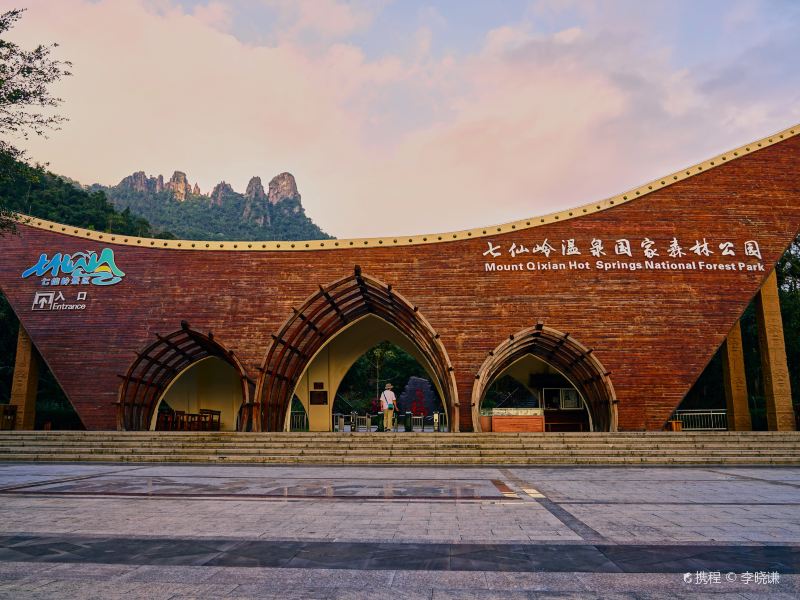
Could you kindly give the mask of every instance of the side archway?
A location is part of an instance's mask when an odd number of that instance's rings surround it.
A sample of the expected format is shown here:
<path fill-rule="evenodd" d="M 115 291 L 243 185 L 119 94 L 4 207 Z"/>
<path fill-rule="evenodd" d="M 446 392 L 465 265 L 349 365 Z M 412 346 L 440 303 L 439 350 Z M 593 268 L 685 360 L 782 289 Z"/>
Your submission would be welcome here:
<path fill-rule="evenodd" d="M 480 405 L 489 387 L 505 370 L 525 355 L 532 355 L 550 365 L 568 379 L 585 400 L 595 431 L 617 431 L 616 395 L 608 372 L 594 355 L 592 349 L 587 348 L 566 333 L 545 326 L 540 322 L 535 326 L 520 331 L 514 334 L 491 351 L 476 375 L 472 395 L 472 417 L 477 431 L 480 427 Z"/>
<path fill-rule="evenodd" d="M 243 407 L 249 403 L 254 386 L 234 352 L 215 339 L 213 333 L 204 334 L 191 328 L 187 322 L 183 321 L 180 329 L 166 336 L 156 335 L 156 340 L 141 351 L 137 352 L 137 357 L 125 375 L 119 375 L 122 379 L 118 395 L 117 429 L 133 431 L 149 429 L 155 411 L 159 402 L 174 380 L 196 363 L 210 357 L 215 357 L 231 365 L 240 375 Z"/>
<path fill-rule="evenodd" d="M 319 285 L 319 291 L 313 294 L 298 308 L 293 308 L 293 314 L 273 336 L 273 342 L 263 363 L 254 398 L 261 411 L 260 426 L 265 431 L 282 431 L 291 399 L 300 378 L 317 353 L 339 333 L 364 316 L 372 314 L 396 328 L 414 345 L 430 366 L 443 400 L 449 423 L 457 430 L 459 405 L 453 368 L 439 336 L 415 306 L 394 290 L 392 286 L 362 273 L 360 267 L 356 266 L 353 274 L 342 278 L 326 286 Z"/>

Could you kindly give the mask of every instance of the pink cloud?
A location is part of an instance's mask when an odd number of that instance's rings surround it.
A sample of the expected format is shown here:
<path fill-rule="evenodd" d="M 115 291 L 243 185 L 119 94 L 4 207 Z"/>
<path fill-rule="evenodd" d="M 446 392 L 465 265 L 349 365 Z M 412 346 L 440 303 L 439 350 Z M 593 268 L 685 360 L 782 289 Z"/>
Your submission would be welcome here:
<path fill-rule="evenodd" d="M 305 33 L 322 36 L 326 38 L 338 39 L 368 27 L 377 11 L 385 2 L 372 1 L 348 2 L 337 0 L 260 0 L 266 5 L 278 11 L 280 19 L 286 23 L 281 35 L 282 39 L 293 39 L 299 35 Z"/>
<path fill-rule="evenodd" d="M 662 48 L 651 49 L 641 38 L 594 34 L 573 27 L 551 36 L 532 34 L 524 24 L 488 32 L 481 50 L 472 55 L 437 57 L 430 53 L 432 32 L 423 29 L 407 54 L 371 59 L 356 45 L 335 40 L 372 22 L 375 6 L 325 2 L 282 3 L 289 32 L 316 31 L 330 41 L 309 51 L 292 35 L 270 46 L 247 45 L 226 32 L 231 21 L 226 5 L 213 1 L 188 13 L 163 0 L 157 5 L 143 1 L 33 0 L 14 37 L 27 47 L 42 41 L 59 41 L 58 55 L 73 61 L 75 75 L 58 85 L 70 123 L 48 140 L 32 140 L 32 157 L 52 163 L 50 168 L 85 182 L 115 183 L 134 170 L 167 174 L 179 168 L 206 190 L 224 178 L 241 191 L 252 174 L 267 178 L 287 169 L 295 174 L 309 214 L 327 231 L 342 237 L 439 231 L 503 222 L 596 200 L 800 120 L 800 107 L 783 96 L 767 93 L 730 98 L 724 103 L 689 73 L 671 67 Z"/>
<path fill-rule="evenodd" d="M 225 31 L 230 28 L 232 21 L 232 16 L 230 7 L 221 2 L 216 1 L 212 1 L 204 5 L 198 5 L 192 11 L 193 16 L 202 22 L 212 27 Z"/>

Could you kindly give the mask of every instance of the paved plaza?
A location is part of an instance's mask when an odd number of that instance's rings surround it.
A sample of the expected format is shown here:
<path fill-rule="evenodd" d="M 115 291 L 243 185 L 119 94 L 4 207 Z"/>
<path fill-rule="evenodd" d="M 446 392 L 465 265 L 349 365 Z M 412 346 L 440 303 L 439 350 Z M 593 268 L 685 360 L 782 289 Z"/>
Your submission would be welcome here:
<path fill-rule="evenodd" d="M 142 598 L 165 599 L 212 598 L 505 598 L 797 598 L 800 594 L 800 468 L 602 468 L 233 466 L 0 463 L 0 598 Z"/>

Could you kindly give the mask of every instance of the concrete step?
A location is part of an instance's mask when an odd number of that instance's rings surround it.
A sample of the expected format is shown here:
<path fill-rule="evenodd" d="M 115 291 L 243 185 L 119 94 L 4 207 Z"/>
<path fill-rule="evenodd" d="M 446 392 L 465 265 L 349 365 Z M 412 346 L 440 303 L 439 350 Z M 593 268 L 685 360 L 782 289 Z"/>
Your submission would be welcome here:
<path fill-rule="evenodd" d="M 726 447 L 763 447 L 764 445 L 800 448 L 800 438 L 793 440 L 749 440 L 737 441 L 715 440 L 680 441 L 646 440 L 635 443 L 628 441 L 552 441 L 543 440 L 538 442 L 527 440 L 505 441 L 487 441 L 483 443 L 459 443 L 455 442 L 423 443 L 399 439 L 393 440 L 385 440 L 381 443 L 370 444 L 353 441 L 345 443 L 332 443 L 324 441 L 281 441 L 269 439 L 260 441 L 226 441 L 181 439 L 173 441 L 167 440 L 91 439 L 83 438 L 72 440 L 54 437 L 7 440 L 0 440 L 0 447 L 20 447 L 34 445 L 41 445 L 69 447 L 78 444 L 90 445 L 98 447 L 154 447 L 187 448 L 210 447 L 293 448 L 347 449 L 358 448 L 369 448 L 377 450 L 392 448 L 422 449 L 433 448 L 469 449 L 474 448 L 527 448 L 531 449 L 564 448 L 703 448 Z"/>
<path fill-rule="evenodd" d="M 735 438 L 744 437 L 748 438 L 761 437 L 769 438 L 780 437 L 799 437 L 800 432 L 739 432 L 717 431 L 661 432 L 652 431 L 644 432 L 617 432 L 613 433 L 601 432 L 491 433 L 469 433 L 393 432 L 389 434 L 374 432 L 271 432 L 257 433 L 235 432 L 186 432 L 134 431 L 130 432 L 108 431 L 18 431 L 0 431 L 0 438 L 12 437 L 49 436 L 72 437 L 89 437 L 94 438 L 106 436 L 117 437 L 167 438 L 178 437 L 233 439 L 261 439 L 269 437 L 283 439 L 306 439 L 310 437 L 318 439 L 326 438 L 339 440 L 348 438 L 363 439 L 375 439 L 383 437 L 408 437 L 446 439 L 461 439 L 468 438 L 478 440 L 504 438 L 567 438 L 590 439 L 611 438 L 615 439 L 630 438 L 667 438 L 671 439 L 701 437 Z"/>
<path fill-rule="evenodd" d="M 599 440 L 495 440 L 460 442 L 455 441 L 423 442 L 415 440 L 385 439 L 380 442 L 370 442 L 350 441 L 334 442 L 323 440 L 280 440 L 272 439 L 227 441 L 196 439 L 155 440 L 141 439 L 87 438 L 67 439 L 52 437 L 52 438 L 0 439 L 0 446 L 10 447 L 34 444 L 58 444 L 62 445 L 83 444 L 132 447 L 147 446 L 191 447 L 212 445 L 223 447 L 300 447 L 345 448 L 360 447 L 378 449 L 390 447 L 427 448 L 449 447 L 456 448 L 495 447 L 501 448 L 520 447 L 528 448 L 569 447 L 625 447 L 629 448 L 658 447 L 668 448 L 679 447 L 691 448 L 721 446 L 750 446 L 773 445 L 800 446 L 800 438 L 777 438 L 772 440 L 754 439 L 728 440 L 713 439 L 699 440 Z"/>
<path fill-rule="evenodd" d="M 378 445 L 366 444 L 285 443 L 240 443 L 190 442 L 162 443 L 150 442 L 76 440 L 72 442 L 49 439 L 8 443 L 0 440 L 0 452 L 35 447 L 66 451 L 75 447 L 90 447 L 98 449 L 132 450 L 165 448 L 176 452 L 201 450 L 211 448 L 223 450 L 243 449 L 260 451 L 279 450 L 334 452 L 345 452 L 362 450 L 377 453 L 392 451 L 405 451 L 421 453 L 436 451 L 461 451 L 465 452 L 477 450 L 548 452 L 563 450 L 580 450 L 597 451 L 614 450 L 635 452 L 648 450 L 669 452 L 676 451 L 688 451 L 707 452 L 724 449 L 757 450 L 767 448 L 800 451 L 800 442 L 792 441 L 733 443 L 711 442 L 688 444 L 648 443 L 642 444 L 620 443 L 527 443 L 505 444 L 492 443 L 480 444 L 418 444 L 399 442 Z"/>
<path fill-rule="evenodd" d="M 696 450 L 681 449 L 669 451 L 649 449 L 642 449 L 635 452 L 623 449 L 607 449 L 599 450 L 582 448 L 532 451 L 524 449 L 482 449 L 462 450 L 444 449 L 420 451 L 409 449 L 398 450 L 392 449 L 377 454 L 367 449 L 338 449 L 332 450 L 310 449 L 280 449 L 217 448 L 212 446 L 205 448 L 175 450 L 167 447 L 117 449 L 113 448 L 98 448 L 84 445 L 68 448 L 55 448 L 40 446 L 31 446 L 13 449 L 0 448 L 0 457 L 4 458 L 9 455 L 33 455 L 45 453 L 67 457 L 79 454 L 115 455 L 123 454 L 140 456 L 170 454 L 178 456 L 217 455 L 263 456 L 268 455 L 296 456 L 311 457 L 366 456 L 370 457 L 385 456 L 404 458 L 427 455 L 451 458 L 456 461 L 459 457 L 494 456 L 535 456 L 546 457 L 556 455 L 587 456 L 640 456 L 644 457 L 657 456 L 689 457 L 699 455 Z M 800 450 L 788 450 L 784 448 L 772 448 L 744 449 L 731 447 L 710 450 L 702 452 L 702 456 L 718 456 L 794 455 L 800 458 Z"/>
<path fill-rule="evenodd" d="M 420 464 L 442 465 L 446 464 L 515 465 L 631 465 L 701 465 L 705 464 L 726 465 L 798 465 L 798 457 L 781 455 L 769 456 L 697 457 L 654 457 L 624 456 L 608 457 L 559 455 L 544 457 L 511 457 L 501 456 L 463 457 L 458 462 L 445 460 L 436 456 L 421 456 L 413 457 L 401 464 L 394 460 L 369 456 L 347 455 L 336 457 L 321 457 L 310 459 L 306 457 L 275 455 L 246 456 L 234 455 L 204 455 L 186 456 L 171 454 L 159 454 L 141 456 L 104 454 L 76 454 L 67 458 L 58 454 L 36 454 L 32 455 L 9 455 L 3 460 L 18 461 L 64 462 L 78 462 L 171 463 L 282 464 L 362 464 L 404 466 Z"/>
<path fill-rule="evenodd" d="M 202 462 L 344 464 L 544 464 L 800 464 L 800 434 L 796 432 L 707 432 L 673 433 L 661 432 L 513 434 L 341 433 L 127 432 L 14 432 L 0 432 L 0 460 L 135 462 Z"/>
<path fill-rule="evenodd" d="M 344 444 L 354 443 L 380 445 L 390 442 L 404 442 L 418 444 L 471 444 L 532 442 L 537 443 L 664 443 L 692 443 L 712 441 L 727 443 L 747 441 L 791 441 L 800 442 L 800 433 L 776 433 L 769 435 L 692 435 L 676 434 L 643 436 L 630 436 L 621 434 L 605 435 L 589 434 L 570 436 L 547 434 L 532 434 L 523 436 L 500 434 L 490 434 L 483 436 L 472 434 L 459 434 L 450 436 L 426 434 L 367 434 L 347 435 L 306 434 L 301 436 L 289 436 L 278 434 L 235 434 L 223 436 L 188 432 L 184 433 L 158 434 L 90 433 L 54 432 L 32 433 L 0 432 L 0 443 L 13 443 L 17 441 L 56 439 L 67 441 L 83 440 L 125 442 L 143 441 L 154 442 L 228 443 L 309 443 Z"/>

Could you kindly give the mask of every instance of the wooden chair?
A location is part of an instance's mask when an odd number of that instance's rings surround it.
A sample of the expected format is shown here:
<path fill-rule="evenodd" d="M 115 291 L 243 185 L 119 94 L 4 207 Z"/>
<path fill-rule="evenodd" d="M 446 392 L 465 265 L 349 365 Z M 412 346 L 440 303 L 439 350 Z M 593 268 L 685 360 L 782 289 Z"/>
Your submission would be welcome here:
<path fill-rule="evenodd" d="M 220 431 L 221 421 L 221 411 L 208 409 L 200 409 L 199 413 L 202 421 L 202 430 L 207 431 Z"/>
<path fill-rule="evenodd" d="M 175 411 L 174 415 L 173 430 L 178 431 L 183 431 L 187 430 L 187 416 L 185 411 Z"/>
<path fill-rule="evenodd" d="M 157 416 L 156 431 L 169 431 L 173 430 L 174 426 L 175 415 L 173 411 L 160 411 Z"/>
<path fill-rule="evenodd" d="M 198 413 L 188 413 L 186 416 L 187 430 L 192 431 L 201 431 L 201 415 Z"/>
<path fill-rule="evenodd" d="M 195 427 L 197 431 L 210 431 L 210 415 L 201 411 L 201 412 L 197 414 Z"/>

